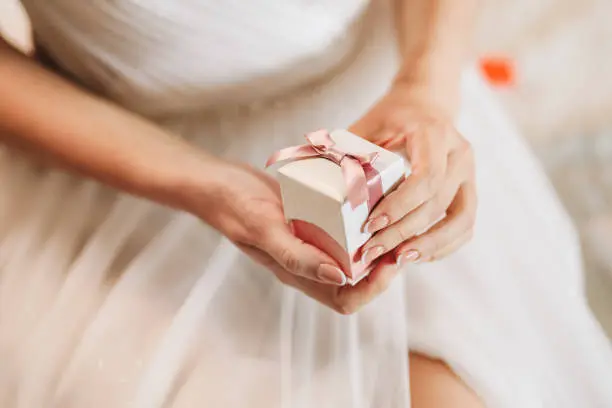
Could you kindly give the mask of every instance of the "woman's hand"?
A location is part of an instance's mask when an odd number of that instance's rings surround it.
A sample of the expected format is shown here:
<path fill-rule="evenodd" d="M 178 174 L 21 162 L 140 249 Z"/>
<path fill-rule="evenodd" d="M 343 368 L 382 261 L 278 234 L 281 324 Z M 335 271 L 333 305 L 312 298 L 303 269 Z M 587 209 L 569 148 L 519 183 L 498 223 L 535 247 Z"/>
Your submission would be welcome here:
<path fill-rule="evenodd" d="M 143 118 L 69 83 L 8 46 L 0 37 L 0 134 L 9 136 L 1 141 L 38 154 L 50 162 L 118 189 L 177 209 L 191 212 L 221 232 L 253 258 L 268 267 L 284 282 L 342 313 L 353 312 L 383 290 L 394 272 L 373 274 L 370 280 L 354 287 L 344 286 L 346 277 L 335 261 L 321 251 L 297 239 L 284 220 L 277 183 L 263 172 L 223 161 L 195 147 Z"/>
<path fill-rule="evenodd" d="M 343 314 L 353 313 L 384 290 L 396 272 L 394 268 L 379 272 L 353 287 L 346 284 L 346 275 L 332 258 L 320 250 L 296 238 L 284 218 L 280 193 L 278 183 L 266 173 L 244 165 L 221 162 L 219 172 L 220 176 L 213 190 L 207 187 L 207 194 L 197 196 L 190 208 L 193 212 L 222 233 L 254 260 L 270 269 L 281 282 L 294 287 L 322 303 Z M 394 259 L 390 258 L 386 261 L 394 265 Z"/>
<path fill-rule="evenodd" d="M 346 276 L 333 260 L 314 247 L 304 243 L 293 235 L 284 218 L 278 183 L 267 174 L 246 165 L 221 162 L 214 189 L 209 185 L 204 196 L 197 197 L 194 205 L 195 213 L 227 237 L 241 249 L 255 259 L 269 267 L 275 266 L 299 277 L 327 284 L 342 285 L 346 283 Z"/>
<path fill-rule="evenodd" d="M 389 252 L 393 254 L 399 266 L 411 262 L 436 260 L 450 254 L 471 238 L 477 204 L 473 153 L 470 144 L 457 132 L 452 123 L 452 112 L 432 102 L 426 88 L 419 88 L 399 82 L 368 113 L 351 128 L 353 132 L 388 149 L 403 151 L 410 161 L 412 173 L 396 190 L 380 202 L 371 214 L 365 227 L 369 232 L 376 233 L 363 247 L 363 258 L 369 261 Z"/>

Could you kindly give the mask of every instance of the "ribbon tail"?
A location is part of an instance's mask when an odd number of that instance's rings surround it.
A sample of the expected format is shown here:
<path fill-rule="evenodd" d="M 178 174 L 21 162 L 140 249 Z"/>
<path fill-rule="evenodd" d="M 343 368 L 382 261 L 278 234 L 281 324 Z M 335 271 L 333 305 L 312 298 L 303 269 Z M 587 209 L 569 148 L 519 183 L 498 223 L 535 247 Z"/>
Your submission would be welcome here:
<path fill-rule="evenodd" d="M 370 164 L 366 164 L 363 168 L 367 182 L 369 195 L 368 200 L 368 207 L 371 212 L 374 207 L 383 197 L 383 189 L 381 177 L 380 173 Z"/>
<path fill-rule="evenodd" d="M 319 156 L 312 146 L 308 145 L 302 145 L 282 149 L 272 154 L 268 159 L 265 165 L 266 168 L 275 164 L 315 157 Z"/>
<path fill-rule="evenodd" d="M 369 194 L 367 180 L 363 167 L 358 161 L 347 157 L 341 163 L 342 170 L 347 189 L 347 199 L 351 205 L 351 208 L 354 209 L 364 203 L 368 203 Z"/>

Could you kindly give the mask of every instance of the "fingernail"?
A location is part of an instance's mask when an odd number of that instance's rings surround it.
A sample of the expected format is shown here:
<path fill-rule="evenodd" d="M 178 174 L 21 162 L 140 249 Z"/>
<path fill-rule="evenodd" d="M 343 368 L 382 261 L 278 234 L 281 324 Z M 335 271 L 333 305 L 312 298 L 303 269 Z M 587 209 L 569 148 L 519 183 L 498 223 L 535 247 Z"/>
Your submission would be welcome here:
<path fill-rule="evenodd" d="M 370 219 L 365 225 L 364 230 L 368 233 L 373 233 L 389 225 L 389 217 L 385 215 L 383 215 L 378 217 Z"/>
<path fill-rule="evenodd" d="M 419 252 L 416 250 L 409 250 L 409 251 L 399 254 L 396 261 L 398 267 L 402 267 L 409 263 L 413 263 L 419 260 L 420 256 L 421 256 Z"/>
<path fill-rule="evenodd" d="M 385 249 L 381 246 L 375 246 L 371 248 L 369 248 L 363 252 L 361 259 L 361 263 L 365 265 L 367 265 L 383 254 L 384 250 Z"/>
<path fill-rule="evenodd" d="M 317 277 L 322 281 L 326 283 L 342 286 L 347 283 L 347 278 L 343 271 L 336 267 L 331 265 L 323 264 L 319 266 L 317 273 Z"/>

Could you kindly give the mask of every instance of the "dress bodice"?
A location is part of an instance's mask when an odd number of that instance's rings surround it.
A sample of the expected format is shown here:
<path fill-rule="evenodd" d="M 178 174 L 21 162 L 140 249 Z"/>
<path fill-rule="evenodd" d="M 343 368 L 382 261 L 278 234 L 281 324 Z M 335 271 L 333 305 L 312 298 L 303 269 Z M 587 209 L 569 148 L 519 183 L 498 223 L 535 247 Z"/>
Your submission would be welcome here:
<path fill-rule="evenodd" d="M 227 0 L 221 1 L 191 0 L 102 0 L 89 1 L 67 0 L 22 0 L 32 22 L 37 42 L 64 70 L 87 86 L 141 113 L 156 114 L 193 108 L 204 108 L 219 104 L 248 103 L 277 93 L 316 78 L 339 64 L 355 47 L 359 19 L 366 7 L 368 0 L 263 0 L 251 1 Z"/>

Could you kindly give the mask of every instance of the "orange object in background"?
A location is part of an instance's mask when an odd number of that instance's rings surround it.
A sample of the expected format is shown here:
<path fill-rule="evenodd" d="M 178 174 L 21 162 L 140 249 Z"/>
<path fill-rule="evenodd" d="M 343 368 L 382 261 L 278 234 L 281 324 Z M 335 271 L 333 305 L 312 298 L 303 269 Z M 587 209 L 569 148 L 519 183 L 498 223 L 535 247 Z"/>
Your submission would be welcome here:
<path fill-rule="evenodd" d="M 512 59 L 505 57 L 483 57 L 480 61 L 480 67 L 481 71 L 489 83 L 494 86 L 501 87 L 507 87 L 512 86 L 515 82 L 515 67 Z"/>

